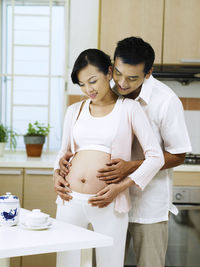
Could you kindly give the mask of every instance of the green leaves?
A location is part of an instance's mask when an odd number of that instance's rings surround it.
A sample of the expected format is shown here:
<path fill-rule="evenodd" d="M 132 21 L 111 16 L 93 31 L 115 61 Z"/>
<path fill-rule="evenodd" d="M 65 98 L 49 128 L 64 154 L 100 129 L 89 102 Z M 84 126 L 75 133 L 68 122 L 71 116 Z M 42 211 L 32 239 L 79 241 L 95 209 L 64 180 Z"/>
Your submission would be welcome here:
<path fill-rule="evenodd" d="M 8 134 L 9 131 L 7 127 L 3 126 L 3 124 L 0 124 L 0 142 L 6 143 L 8 140 L 9 135 Z"/>
<path fill-rule="evenodd" d="M 48 135 L 50 131 L 50 125 L 46 126 L 42 123 L 39 123 L 37 120 L 36 122 L 32 124 L 33 123 L 29 123 L 28 125 L 28 129 L 26 135 L 27 136 L 48 136 Z"/>
<path fill-rule="evenodd" d="M 18 134 L 14 131 L 7 128 L 9 127 L 5 127 L 3 124 L 0 124 L 0 142 L 7 143 L 10 138 L 10 142 L 11 148 L 16 148 L 17 144 L 16 136 L 17 138 Z"/>

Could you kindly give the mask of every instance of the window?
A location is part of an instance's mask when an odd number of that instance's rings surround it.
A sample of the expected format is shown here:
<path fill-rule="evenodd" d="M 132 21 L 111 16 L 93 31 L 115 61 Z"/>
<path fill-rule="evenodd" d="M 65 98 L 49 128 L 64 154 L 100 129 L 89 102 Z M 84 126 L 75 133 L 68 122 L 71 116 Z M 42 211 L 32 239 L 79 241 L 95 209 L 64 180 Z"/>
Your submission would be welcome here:
<path fill-rule="evenodd" d="M 10 127 L 19 134 L 17 149 L 21 150 L 25 148 L 23 140 L 23 134 L 25 134 L 29 122 L 35 122 L 36 120 L 45 124 L 50 123 L 51 127 L 50 134 L 44 148 L 51 151 L 59 149 L 60 143 L 63 117 L 65 106 L 65 96 L 66 58 L 65 51 L 67 51 L 66 36 L 68 1 L 52 0 L 48 1 L 12 0 L 13 1 L 4 0 L 2 3 L 2 22 L 1 52 L 2 54 L 1 58 L 0 75 L 1 81 L 0 86 L 1 114 L 0 119 L 5 125 Z"/>

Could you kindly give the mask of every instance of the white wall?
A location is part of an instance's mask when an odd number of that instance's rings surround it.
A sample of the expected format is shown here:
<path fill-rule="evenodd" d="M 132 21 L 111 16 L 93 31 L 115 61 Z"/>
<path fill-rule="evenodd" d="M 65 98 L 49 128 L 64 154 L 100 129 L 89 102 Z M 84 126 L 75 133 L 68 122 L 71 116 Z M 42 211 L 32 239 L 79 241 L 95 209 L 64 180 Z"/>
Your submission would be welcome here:
<path fill-rule="evenodd" d="M 97 48 L 98 44 L 98 26 L 99 16 L 98 18 L 99 12 L 99 0 L 71 0 L 70 9 L 70 17 L 69 28 L 70 26 L 69 35 L 69 39 L 68 72 L 69 76 L 68 81 L 68 94 L 82 94 L 78 86 L 72 84 L 70 76 L 73 65 L 75 60 L 82 51 L 89 48 Z"/>
<path fill-rule="evenodd" d="M 200 154 L 200 111 L 193 111 L 188 110 L 184 111 L 186 123 L 188 130 L 193 150 L 192 153 L 199 154 Z M 188 85 L 181 85 L 181 83 L 174 81 L 168 81 L 164 83 L 167 84 L 179 97 L 183 97 L 190 98 L 190 97 L 195 98 L 200 98 L 200 82 L 192 82 Z"/>
<path fill-rule="evenodd" d="M 176 81 L 164 81 L 164 83 L 168 85 L 179 97 L 194 98 L 200 98 L 200 81 L 194 82 L 192 82 L 187 85 L 182 85 L 180 82 Z"/>

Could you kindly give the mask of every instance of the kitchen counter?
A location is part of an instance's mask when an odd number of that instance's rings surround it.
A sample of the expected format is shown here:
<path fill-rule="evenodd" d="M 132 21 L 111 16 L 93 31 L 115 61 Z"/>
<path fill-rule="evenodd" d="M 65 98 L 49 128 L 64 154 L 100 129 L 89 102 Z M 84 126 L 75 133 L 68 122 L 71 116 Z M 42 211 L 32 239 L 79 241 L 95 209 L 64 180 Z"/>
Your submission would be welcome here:
<path fill-rule="evenodd" d="M 26 174 L 29 175 L 31 171 L 31 177 L 40 177 L 40 180 L 45 174 L 47 177 L 52 176 L 53 169 L 55 160 L 58 152 L 43 152 L 41 157 L 27 157 L 26 152 L 22 152 L 14 151 L 10 152 L 6 151 L 3 157 L 0 157 L 0 165 L 1 171 L 4 175 L 6 170 L 11 175 L 13 171 L 15 172 L 19 170 L 12 170 L 15 168 L 25 169 Z M 200 165 L 193 165 L 183 164 L 174 168 L 173 181 L 174 186 L 200 186 Z M 20 195 L 19 191 L 17 194 Z M 20 171 L 21 174 L 21 170 Z"/>
<path fill-rule="evenodd" d="M 176 186 L 196 187 L 200 187 L 200 165 L 192 165 L 184 164 L 174 168 L 173 179 L 173 185 Z"/>
<path fill-rule="evenodd" d="M 185 164 L 181 164 L 183 165 L 180 165 L 174 168 L 174 172 L 200 172 L 200 165 L 196 164 L 198 165 Z"/>
<path fill-rule="evenodd" d="M 53 168 L 56 157 L 58 152 L 43 152 L 41 156 L 42 157 L 27 157 L 26 152 L 23 152 L 13 151 L 11 152 L 5 152 L 4 156 L 0 158 L 0 167 L 25 168 Z M 175 167 L 174 170 L 176 172 L 200 172 L 200 165 L 194 165 L 182 164 L 182 165 Z"/>
<path fill-rule="evenodd" d="M 0 167 L 2 167 L 9 168 L 7 167 L 14 168 L 53 168 L 54 164 L 57 154 L 57 152 L 43 152 L 41 156 L 42 157 L 28 157 L 25 152 L 11 151 L 13 152 L 5 152 L 3 157 L 0 157 Z"/>

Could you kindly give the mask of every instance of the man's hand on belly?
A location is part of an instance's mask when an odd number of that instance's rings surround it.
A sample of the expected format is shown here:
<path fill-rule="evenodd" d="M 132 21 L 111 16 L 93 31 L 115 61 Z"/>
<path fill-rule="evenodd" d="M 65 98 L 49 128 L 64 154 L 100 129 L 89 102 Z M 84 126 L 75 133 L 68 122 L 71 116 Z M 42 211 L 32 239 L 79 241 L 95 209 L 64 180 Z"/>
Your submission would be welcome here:
<path fill-rule="evenodd" d="M 139 167 L 137 163 L 139 162 L 135 161 L 125 161 L 121 159 L 117 158 L 119 159 L 113 159 L 109 161 L 106 165 L 108 166 L 99 170 L 98 171 L 97 178 L 98 178 L 103 181 L 104 181 L 108 184 L 114 183 L 118 183 L 119 182 L 126 177 L 131 173 L 137 169 Z"/>
<path fill-rule="evenodd" d="M 116 197 L 121 191 L 121 187 L 117 184 L 111 184 L 109 185 L 108 185 L 96 194 L 96 196 L 89 199 L 88 202 L 93 206 L 99 206 L 97 207 L 102 208 L 108 206 Z"/>
<path fill-rule="evenodd" d="M 69 188 L 69 183 L 61 176 L 59 172 L 61 171 L 58 169 L 57 168 L 54 172 L 53 176 L 54 182 L 54 191 L 64 200 L 68 201 L 72 199 L 72 198 L 68 193 L 72 192 Z"/>
<path fill-rule="evenodd" d="M 134 185 L 137 186 L 134 182 L 130 177 L 126 177 L 124 180 L 119 183 L 115 183 L 107 185 L 107 186 L 97 193 L 95 197 L 90 198 L 88 201 L 92 206 L 97 206 L 100 208 L 106 207 L 107 206 L 116 198 L 118 194 L 122 192 L 128 188 Z"/>

